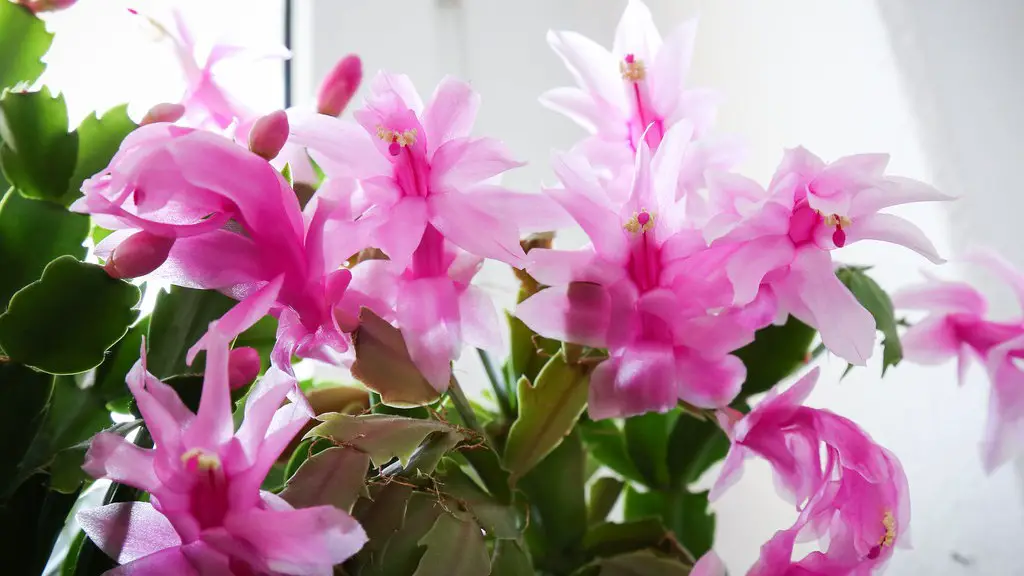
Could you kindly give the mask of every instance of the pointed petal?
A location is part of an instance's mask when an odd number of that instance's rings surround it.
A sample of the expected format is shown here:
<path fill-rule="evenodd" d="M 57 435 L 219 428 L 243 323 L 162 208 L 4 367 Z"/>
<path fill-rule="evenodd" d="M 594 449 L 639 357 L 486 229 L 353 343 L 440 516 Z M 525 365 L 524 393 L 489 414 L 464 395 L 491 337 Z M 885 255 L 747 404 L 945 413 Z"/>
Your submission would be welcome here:
<path fill-rule="evenodd" d="M 565 189 L 546 189 L 545 192 L 573 217 L 590 239 L 598 254 L 613 262 L 626 258 L 628 249 L 626 240 L 618 214 L 603 203 L 598 203 L 603 195 L 595 182 L 590 182 L 577 170 L 581 167 L 566 164 L 567 157 L 557 157 L 553 160 L 555 172 L 565 185 Z"/>
<path fill-rule="evenodd" d="M 676 354 L 675 368 L 678 385 L 677 397 L 689 403 L 702 408 L 715 408 L 727 406 L 738 394 L 746 375 L 746 369 L 742 361 L 735 356 L 730 355 L 709 359 L 688 351 L 685 354 Z"/>
<path fill-rule="evenodd" d="M 625 417 L 651 412 L 665 412 L 675 407 L 678 401 L 675 380 L 675 363 L 671 347 L 658 345 L 642 345 L 628 348 L 600 364 L 591 375 L 588 414 L 594 420 L 612 417 Z"/>
<path fill-rule="evenodd" d="M 692 19 L 681 24 L 669 34 L 654 60 L 651 75 L 651 89 L 654 108 L 665 116 L 670 116 L 677 106 L 681 95 L 685 92 L 686 82 L 693 54 L 697 28 L 697 19 Z"/>
<path fill-rule="evenodd" d="M 653 183 L 658 199 L 659 206 L 666 207 L 673 205 L 681 195 L 678 189 L 681 168 L 684 164 L 688 148 L 693 136 L 693 125 L 686 120 L 675 124 L 667 130 L 652 159 Z"/>
<path fill-rule="evenodd" d="M 109 556 L 122 565 L 169 548 L 173 548 L 181 545 L 181 539 L 167 518 L 155 510 L 151 504 L 142 502 L 122 502 L 79 511 L 75 518 L 83 530 L 95 544 Z"/>
<path fill-rule="evenodd" d="M 246 400 L 244 411 L 244 418 L 235 435 L 250 462 L 258 452 L 260 445 L 266 436 L 277 411 L 281 406 L 287 395 L 296 384 L 295 379 L 276 368 L 271 367 L 265 375 L 251 388 Z M 305 419 L 305 414 L 300 414 L 296 416 Z"/>
<path fill-rule="evenodd" d="M 481 97 L 467 83 L 447 75 L 437 87 L 432 98 L 423 113 L 423 125 L 427 134 L 428 156 L 432 156 L 437 148 L 450 140 L 467 137 L 475 120 Z"/>
<path fill-rule="evenodd" d="M 943 313 L 964 313 L 983 317 L 987 308 L 986 300 L 977 290 L 968 284 L 960 282 L 934 281 L 929 283 L 915 285 L 900 289 L 892 295 L 892 300 L 895 307 L 899 309 L 922 310 Z"/>
<path fill-rule="evenodd" d="M 428 222 L 428 204 L 423 198 L 406 197 L 393 206 L 387 214 L 382 216 L 382 221 L 376 229 L 369 233 L 369 245 L 378 247 L 387 254 L 397 269 L 403 269 L 408 266 L 415 250 L 422 238 Z"/>
<path fill-rule="evenodd" d="M 859 218 L 852 223 L 847 230 L 847 244 L 860 240 L 869 239 L 884 241 L 904 246 L 918 253 L 937 265 L 946 261 L 938 255 L 933 244 L 917 226 L 902 218 L 891 214 L 873 214 Z"/>
<path fill-rule="evenodd" d="M 186 362 L 190 365 L 200 350 L 208 350 L 208 346 L 214 345 L 212 339 L 218 338 L 227 341 L 232 340 L 240 334 L 251 327 L 268 314 L 278 295 L 283 284 L 284 276 L 280 275 L 276 278 L 234 306 L 218 320 L 214 321 L 206 334 L 190 348 L 186 357 Z M 212 332 L 217 332 L 217 336 L 213 336 Z"/>
<path fill-rule="evenodd" d="M 699 559 L 690 572 L 689 576 L 726 576 L 726 570 L 724 564 L 714 551 L 708 551 Z"/>
<path fill-rule="evenodd" d="M 1018 270 L 1005 258 L 993 251 L 989 250 L 978 250 L 969 255 L 968 261 L 974 262 L 986 267 L 996 275 L 1011 288 L 1020 305 L 1024 307 L 1024 275 Z"/>
<path fill-rule="evenodd" d="M 232 414 L 233 405 L 230 394 L 228 363 L 229 352 L 228 345 L 229 339 L 213 328 L 207 334 L 206 360 L 204 374 L 203 385 L 198 412 L 192 424 L 184 433 L 187 445 L 217 446 L 226 441 L 233 435 L 234 425 Z"/>
<path fill-rule="evenodd" d="M 462 334 L 465 344 L 474 347 L 498 352 L 504 349 L 505 344 L 504 331 L 493 301 L 483 290 L 475 286 L 469 286 L 459 297 L 459 315 L 462 327 Z"/>
<path fill-rule="evenodd" d="M 322 115 L 307 117 L 299 124 L 291 126 L 289 141 L 306 147 L 313 158 L 327 174 L 333 177 L 346 177 L 362 179 L 391 173 L 391 164 L 377 149 L 370 134 L 357 124 L 336 118 Z"/>
<path fill-rule="evenodd" d="M 312 574 L 329 573 L 334 565 L 343 562 L 358 552 L 367 541 L 367 536 L 357 521 L 346 513 L 332 506 L 319 506 L 294 510 L 264 510 L 255 508 L 248 512 L 231 518 L 226 526 L 231 534 L 252 544 L 258 549 L 268 568 L 275 573 L 296 574 Z"/>
<path fill-rule="evenodd" d="M 990 353 L 986 363 L 991 383 L 989 410 L 983 447 L 983 463 L 987 473 L 991 473 L 1019 453 L 1024 442 L 1024 373 L 1013 360 L 1010 352 L 1019 352 L 1024 349 L 1024 337 L 1020 337 L 1000 345 Z"/>
<path fill-rule="evenodd" d="M 129 372 L 126 378 L 126 382 L 135 399 L 138 408 L 155 443 L 172 450 L 179 445 L 181 429 L 192 422 L 194 415 L 183 403 L 174 390 L 147 372 L 145 368 L 145 349 L 143 348 L 140 359 Z"/>
<path fill-rule="evenodd" d="M 540 96 L 539 100 L 542 105 L 553 111 L 564 115 L 592 134 L 597 132 L 606 121 L 599 105 L 588 93 L 578 88 L 569 87 L 551 89 Z"/>
<path fill-rule="evenodd" d="M 920 364 L 938 364 L 958 356 L 963 345 L 955 330 L 946 316 L 936 316 L 927 318 L 909 327 L 900 337 L 904 358 L 909 361 Z"/>
<path fill-rule="evenodd" d="M 467 199 L 471 200 L 473 205 L 495 217 L 515 224 L 521 233 L 543 232 L 563 229 L 574 225 L 575 221 L 562 207 L 545 194 L 517 192 L 498 186 L 479 185 L 473 188 L 466 194 Z"/>
<path fill-rule="evenodd" d="M 709 501 L 716 501 L 729 488 L 737 483 L 742 476 L 743 470 L 743 464 L 748 451 L 745 447 L 736 443 L 733 443 L 727 455 L 718 478 L 709 493 Z"/>
<path fill-rule="evenodd" d="M 789 265 L 796 255 L 792 242 L 785 236 L 770 236 L 745 243 L 728 258 L 726 265 L 726 271 L 734 292 L 734 305 L 744 305 L 753 301 L 757 295 L 764 277 L 772 271 Z"/>
<path fill-rule="evenodd" d="M 450 363 L 460 355 L 462 340 L 459 301 L 454 284 L 447 278 L 423 278 L 407 282 L 400 288 L 395 315 L 403 335 L 412 360 L 432 385 L 440 391 L 446 390 L 450 378 Z"/>
<path fill-rule="evenodd" d="M 623 57 L 627 54 L 632 54 L 638 59 L 647 63 L 659 53 L 662 47 L 662 39 L 653 21 L 652 14 L 646 5 L 640 0 L 630 0 L 617 26 L 613 46 L 613 52 L 616 56 Z"/>
<path fill-rule="evenodd" d="M 411 111 L 418 116 L 423 113 L 424 105 L 412 81 L 407 75 L 391 73 L 381 70 L 373 78 L 370 85 L 371 92 L 375 95 L 390 93 L 397 95 Z"/>
<path fill-rule="evenodd" d="M 883 180 L 866 189 L 859 192 L 851 201 L 848 215 L 852 218 L 874 213 L 889 206 L 928 201 L 950 201 L 956 198 L 944 194 L 926 183 L 907 178 L 895 176 L 886 176 Z"/>
<path fill-rule="evenodd" d="M 534 249 L 527 254 L 526 270 L 534 278 L 542 284 L 550 286 L 566 285 L 572 282 L 594 282 L 600 284 L 612 284 L 624 274 L 621 268 L 609 266 L 598 258 L 594 252 L 588 249 L 574 250 Z"/>
<path fill-rule="evenodd" d="M 461 194 L 454 192 L 444 194 L 434 195 L 428 199 L 430 218 L 430 223 L 448 240 L 465 250 L 476 255 L 501 261 L 517 267 L 521 266 L 525 255 L 519 242 L 519 234 L 514 224 L 499 220 L 474 207 L 468 202 L 464 201 Z"/>
<path fill-rule="evenodd" d="M 577 33 L 569 31 L 548 31 L 547 42 L 563 61 L 576 80 L 580 87 L 588 92 L 596 99 L 600 99 L 620 110 L 626 109 L 626 101 L 621 79 L 618 72 L 618 64 L 614 56 L 601 46 L 589 39 Z"/>
<path fill-rule="evenodd" d="M 607 342 L 607 335 L 610 328 L 611 308 L 611 298 L 604 286 L 582 282 L 574 282 L 567 285 L 546 288 L 519 304 L 516 310 L 516 316 L 537 333 L 550 338 L 597 347 L 604 347 Z"/>
<path fill-rule="evenodd" d="M 461 138 L 446 142 L 439 147 L 431 159 L 430 186 L 433 191 L 463 191 L 470 186 L 475 185 L 513 168 L 525 165 L 513 159 L 510 152 L 500 141 L 492 138 L 479 138 L 475 139 Z"/>
<path fill-rule="evenodd" d="M 119 435 L 107 432 L 101 432 L 92 438 L 82 466 L 83 470 L 94 478 L 105 478 L 115 482 L 126 484 L 145 491 L 151 491 L 161 484 L 154 470 L 154 456 L 152 450 L 143 449 Z"/>

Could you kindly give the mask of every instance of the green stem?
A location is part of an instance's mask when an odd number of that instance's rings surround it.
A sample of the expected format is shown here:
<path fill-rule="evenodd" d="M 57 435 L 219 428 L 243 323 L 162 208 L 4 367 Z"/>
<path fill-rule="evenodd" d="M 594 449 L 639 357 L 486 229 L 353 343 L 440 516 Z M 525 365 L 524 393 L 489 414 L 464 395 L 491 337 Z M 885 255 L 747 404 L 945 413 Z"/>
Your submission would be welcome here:
<path fill-rule="evenodd" d="M 499 378 L 489 354 L 484 349 L 477 349 L 477 352 L 496 397 L 499 407 L 503 415 L 509 420 L 514 420 L 516 416 L 512 408 L 503 380 Z"/>
<path fill-rule="evenodd" d="M 454 375 L 451 376 L 448 393 L 452 400 L 455 408 L 466 426 L 479 434 L 486 439 L 487 435 L 476 416 L 471 405 L 466 397 Z"/>

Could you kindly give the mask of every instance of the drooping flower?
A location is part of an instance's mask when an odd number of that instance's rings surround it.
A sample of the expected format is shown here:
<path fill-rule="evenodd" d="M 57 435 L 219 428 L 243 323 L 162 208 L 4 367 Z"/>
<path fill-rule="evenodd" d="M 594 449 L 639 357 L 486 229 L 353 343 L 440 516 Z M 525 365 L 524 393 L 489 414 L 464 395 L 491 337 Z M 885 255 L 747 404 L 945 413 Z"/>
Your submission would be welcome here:
<path fill-rule="evenodd" d="M 818 329 L 826 347 L 852 364 L 863 365 L 871 353 L 875 338 L 875 321 L 835 276 L 831 250 L 862 240 L 879 240 L 907 246 L 935 263 L 943 262 L 930 241 L 915 225 L 904 219 L 878 210 L 899 204 L 950 199 L 927 185 L 910 179 L 884 175 L 887 155 L 863 155 L 844 157 L 828 165 L 802 147 L 788 151 L 766 192 L 757 183 L 732 173 L 708 176 L 713 217 L 702 227 L 705 238 L 715 250 L 730 252 L 719 271 L 727 275 L 734 289 L 734 304 L 743 305 L 766 291 L 779 301 L 780 313 L 788 313 Z"/>
<path fill-rule="evenodd" d="M 83 184 L 84 196 L 72 205 L 72 210 L 91 214 L 97 223 L 115 232 L 97 246 L 97 253 L 104 258 L 112 249 L 115 268 L 122 243 L 142 235 L 174 241 L 163 262 L 152 274 L 181 286 L 218 290 L 239 300 L 267 302 L 260 315 L 270 312 L 279 317 L 281 329 L 288 329 L 278 343 L 281 369 L 289 369 L 291 353 L 331 361 L 348 346 L 333 316 L 333 309 L 341 300 L 352 274 L 346 269 L 325 268 L 323 222 L 333 205 L 327 200 L 317 205 L 307 225 L 291 187 L 265 160 L 215 133 L 163 124 L 145 125 L 128 136 L 106 169 Z"/>
<path fill-rule="evenodd" d="M 464 345 L 491 350 L 502 350 L 503 333 L 499 316 L 490 297 L 479 287 L 470 283 L 482 264 L 482 259 L 457 248 L 449 242 L 432 226 L 428 225 L 408 267 L 403 270 L 386 260 L 369 260 L 361 262 L 352 268 L 353 278 L 345 304 L 337 313 L 343 324 L 353 325 L 358 322 L 359 307 L 365 306 L 400 329 L 412 360 L 427 380 L 439 391 L 447 389 L 451 376 L 451 362 L 458 358 Z"/>
<path fill-rule="evenodd" d="M 729 433 L 732 443 L 720 477 L 710 493 L 713 500 L 739 477 L 745 457 L 755 455 L 766 459 L 773 468 L 777 486 L 797 507 L 800 515 L 792 527 L 779 531 L 762 547 L 760 558 L 748 574 L 756 576 L 812 575 L 870 575 L 891 557 L 895 545 L 906 546 L 910 514 L 907 480 L 899 462 L 892 453 L 875 443 L 851 421 L 828 411 L 801 406 L 814 386 L 819 372 L 817 367 L 780 395 L 775 389 L 747 415 L 721 415 L 720 420 Z M 791 558 L 798 538 L 819 537 L 823 548 L 795 561 Z"/>
<path fill-rule="evenodd" d="M 78 512 L 77 519 L 85 532 L 101 549 L 123 566 L 106 574 L 321 574 L 356 553 L 367 540 L 361 526 L 345 512 L 332 506 L 295 509 L 279 497 L 259 489 L 269 469 L 309 418 L 296 404 L 280 405 L 295 383 L 292 378 L 272 368 L 249 394 L 241 427 L 235 432 L 230 399 L 228 337 L 212 327 L 208 337 L 207 357 L 203 389 L 198 412 L 193 415 L 173 390 L 145 370 L 145 352 L 126 379 L 156 448 L 143 449 L 115 434 L 104 431 L 93 438 L 83 467 L 92 477 L 109 479 L 149 492 L 151 501 L 117 503 Z"/>
<path fill-rule="evenodd" d="M 542 284 L 550 286 L 521 303 L 515 314 L 535 331 L 544 336 L 590 346 L 608 348 L 611 357 L 599 365 L 591 376 L 589 411 L 593 419 L 669 410 L 681 399 L 698 406 L 715 407 L 727 404 L 737 393 L 746 373 L 741 360 L 728 354 L 751 340 L 754 333 L 742 311 L 732 309 L 709 315 L 705 302 L 722 290 L 718 287 L 700 284 L 699 278 L 681 278 L 676 269 L 678 263 L 706 248 L 699 232 L 686 227 L 675 194 L 676 177 L 690 136 L 689 125 L 682 123 L 669 130 L 652 160 L 647 145 L 641 142 L 628 199 L 618 204 L 598 185 L 585 161 L 571 155 L 555 158 L 554 168 L 565 188 L 545 191 L 572 215 L 590 238 L 592 245 L 579 251 L 531 250 L 527 271 Z M 683 281 L 687 282 L 685 290 L 675 289 Z"/>
<path fill-rule="evenodd" d="M 952 358 L 958 358 L 958 371 L 961 383 L 972 356 L 985 364 L 991 385 L 988 419 L 982 447 L 982 460 L 986 471 L 990 473 L 1009 460 L 1024 447 L 1024 376 L 1017 359 L 1024 357 L 1024 320 L 998 322 L 986 319 L 987 303 L 983 295 L 966 283 L 932 279 L 925 284 L 906 288 L 893 295 L 894 306 L 901 309 L 929 311 L 929 315 L 921 321 L 912 325 L 901 337 L 905 359 L 924 364 L 937 364 Z M 998 255 L 986 253 L 976 256 L 1013 289 L 1019 301 L 1024 305 L 1024 276 Z"/>
<path fill-rule="evenodd" d="M 360 188 L 345 198 L 345 212 L 335 219 L 351 244 L 381 248 L 400 270 L 407 267 L 429 224 L 455 246 L 479 256 L 520 266 L 524 255 L 518 241 L 521 225 L 537 219 L 551 219 L 543 196 L 515 193 L 485 182 L 489 179 L 519 165 L 496 139 L 468 137 L 480 99 L 466 83 L 450 78 L 443 79 L 429 104 L 424 105 L 408 77 L 380 72 L 372 82 L 366 107 L 354 113 L 359 125 L 321 114 L 293 127 L 293 142 L 307 146 L 311 156 L 333 180 L 356 179 Z"/>
<path fill-rule="evenodd" d="M 610 178 L 624 176 L 628 183 L 629 171 L 641 138 L 656 152 L 666 132 L 678 122 L 687 121 L 692 125 L 695 142 L 679 173 L 680 194 L 703 186 L 703 174 L 706 169 L 728 170 L 738 158 L 738 149 L 734 144 L 707 138 L 714 121 L 718 97 L 710 90 L 688 88 L 687 79 L 693 51 L 697 22 L 693 20 L 681 24 L 663 41 L 645 4 L 639 0 L 629 0 L 615 33 L 614 44 L 610 52 L 590 39 L 572 31 L 548 31 L 548 42 L 575 78 L 578 87 L 567 87 L 550 90 L 541 97 L 542 104 L 573 119 L 593 135 L 581 143 L 578 149 L 596 167 L 611 171 Z"/>

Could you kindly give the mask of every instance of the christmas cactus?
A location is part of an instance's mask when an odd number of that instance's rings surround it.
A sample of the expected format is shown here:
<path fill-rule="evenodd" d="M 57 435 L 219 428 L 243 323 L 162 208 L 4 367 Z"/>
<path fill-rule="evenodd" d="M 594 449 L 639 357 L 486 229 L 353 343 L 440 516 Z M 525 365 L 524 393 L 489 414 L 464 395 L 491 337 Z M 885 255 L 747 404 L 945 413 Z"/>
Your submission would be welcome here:
<path fill-rule="evenodd" d="M 137 12 L 173 49 L 188 87 L 180 101 L 155 106 L 136 125 L 123 105 L 70 127 L 64 98 L 38 83 L 52 37 L 37 14 L 73 3 L 0 0 L 0 385 L 3 389 L 0 512 L 7 574 L 40 574 L 48 563 L 62 574 L 291 574 L 458 576 L 726 574 L 715 550 L 713 500 L 730 487 L 748 456 L 766 460 L 798 518 L 768 539 L 748 574 L 872 574 L 907 543 L 911 496 L 899 459 L 844 416 L 803 405 L 817 379 L 816 359 L 826 353 L 863 367 L 881 339 L 882 371 L 902 361 L 983 360 L 993 382 L 991 425 L 982 456 L 989 471 L 1008 460 L 1024 422 L 1021 373 L 1014 361 L 1024 350 L 1024 325 L 985 320 L 985 300 L 968 285 L 936 280 L 889 298 L 864 267 L 838 264 L 835 251 L 864 239 L 899 244 L 941 264 L 933 245 L 915 225 L 884 210 L 894 205 L 948 199 L 926 184 L 887 173 L 885 154 L 858 154 L 827 161 L 802 148 L 787 150 L 767 186 L 733 172 L 739 148 L 714 132 L 715 94 L 686 82 L 696 23 L 684 23 L 662 38 L 641 1 L 629 0 L 610 49 L 573 32 L 549 32 L 548 41 L 578 85 L 546 92 L 541 102 L 581 124 L 588 136 L 551 160 L 558 184 L 540 191 L 513 191 L 498 184 L 499 175 L 522 165 L 497 138 L 470 136 L 481 97 L 464 81 L 445 77 L 426 99 L 405 75 L 379 71 L 365 82 L 365 102 L 351 101 L 364 78 L 359 57 L 345 57 L 323 80 L 315 106 L 258 114 L 218 82 L 212 67 L 246 50 L 220 44 L 201 54 L 185 19 Z M 485 259 L 514 268 L 519 297 L 514 310 L 502 311 L 478 282 Z M 477 355 L 488 381 L 482 394 L 467 394 L 451 363 L 464 354 Z M 295 365 L 313 362 L 344 369 L 337 383 L 301 379 Z M 555 247 L 558 230 L 583 230 L 585 247 Z M 992 255 L 988 261 L 1024 296 L 1024 278 Z M 913 326 L 897 316 L 893 305 L 931 313 Z M 797 537 L 821 539 L 816 552 L 794 552 Z M 694 487 L 708 475 L 710 491 Z"/>

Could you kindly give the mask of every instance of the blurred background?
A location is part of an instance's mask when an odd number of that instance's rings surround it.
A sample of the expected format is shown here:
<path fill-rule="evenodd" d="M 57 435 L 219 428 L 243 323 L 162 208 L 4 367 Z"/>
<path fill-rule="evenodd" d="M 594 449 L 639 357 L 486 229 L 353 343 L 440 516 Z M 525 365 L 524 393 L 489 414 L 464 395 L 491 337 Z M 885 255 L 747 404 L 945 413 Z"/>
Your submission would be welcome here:
<path fill-rule="evenodd" d="M 1020 309 L 1003 285 L 956 261 L 971 248 L 987 245 L 1024 267 L 1023 195 L 1015 174 L 1024 150 L 1024 81 L 1020 65 L 1024 44 L 1017 32 L 1024 21 L 1024 4 L 1018 0 L 850 0 L 823 2 L 816 0 L 647 0 L 663 35 L 687 18 L 701 18 L 690 84 L 715 88 L 722 94 L 718 130 L 745 139 L 749 151 L 740 171 L 765 183 L 785 148 L 801 144 L 826 159 L 859 152 L 890 152 L 890 172 L 930 182 L 960 200 L 941 206 L 914 206 L 898 212 L 923 228 L 951 263 L 936 268 L 909 251 L 880 244 L 856 245 L 837 253 L 842 262 L 873 265 L 872 275 L 889 291 L 920 280 L 921 269 L 971 281 L 989 295 L 997 318 L 1019 317 Z M 547 162 L 552 150 L 566 149 L 584 135 L 575 124 L 537 104 L 538 94 L 572 80 L 544 40 L 547 29 L 573 29 L 608 46 L 626 0 L 378 0 L 372 1 L 298 0 L 286 11 L 286 0 L 217 0 L 179 3 L 199 37 L 265 45 L 289 41 L 293 55 L 288 74 L 279 60 L 245 63 L 223 70 L 222 80 L 254 108 L 268 111 L 285 106 L 287 84 L 293 105 L 310 104 L 321 76 L 343 55 L 354 52 L 362 56 L 367 77 L 382 68 L 409 74 L 425 98 L 446 73 L 469 80 L 484 98 L 475 133 L 501 138 L 528 166 L 510 173 L 504 183 L 527 192 L 554 181 Z M 1024 539 L 1024 460 L 1008 465 L 988 477 L 982 471 L 978 448 L 987 409 L 988 387 L 982 367 L 973 366 L 963 388 L 956 386 L 954 366 L 924 367 L 903 363 L 881 378 L 879 357 L 840 380 L 845 363 L 825 358 L 825 372 L 809 403 L 850 417 L 901 458 L 911 484 L 914 549 L 894 555 L 890 574 L 1024 574 L 1024 558 L 1017 547 Z M 73 124 L 92 111 L 129 101 L 137 118 L 152 104 L 181 97 L 181 81 L 167 44 L 128 13 L 123 0 L 82 0 L 75 8 L 51 17 L 50 27 L 58 32 L 45 82 L 65 92 Z M 716 549 L 733 573 L 743 573 L 757 557 L 761 543 L 794 520 L 796 513 L 776 497 L 767 465 L 751 461 L 741 482 L 713 506 L 718 514 Z M 507 306 L 515 299 L 511 275 L 496 265 L 481 281 Z M 469 354 L 457 367 L 466 386 L 483 388 L 483 375 Z"/>

